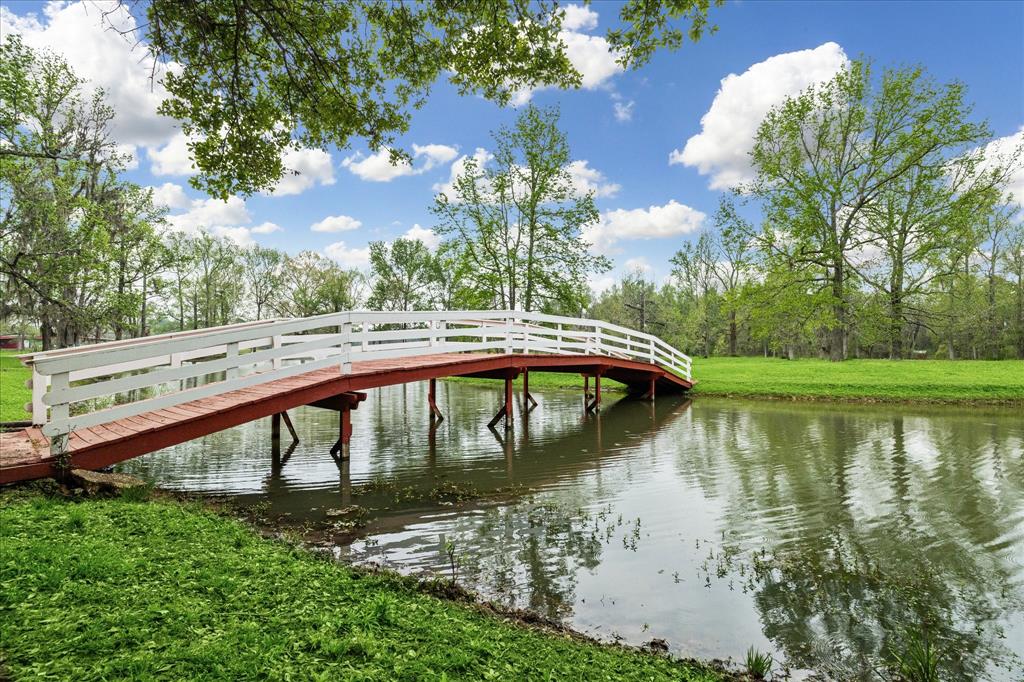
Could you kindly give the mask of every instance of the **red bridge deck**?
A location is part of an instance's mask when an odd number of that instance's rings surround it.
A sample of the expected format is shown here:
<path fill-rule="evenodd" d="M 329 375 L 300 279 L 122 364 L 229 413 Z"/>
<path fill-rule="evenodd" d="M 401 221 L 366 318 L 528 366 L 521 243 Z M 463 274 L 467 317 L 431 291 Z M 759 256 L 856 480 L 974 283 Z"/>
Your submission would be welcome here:
<path fill-rule="evenodd" d="M 566 372 L 603 376 L 626 384 L 638 392 L 645 392 L 654 380 L 660 392 L 680 392 L 692 387 L 692 383 L 647 363 L 603 356 L 490 354 L 439 354 L 396 359 L 354 362 L 351 374 L 341 375 L 337 367 L 322 369 L 205 398 L 72 432 L 68 446 L 72 468 L 96 469 L 258 419 L 345 393 L 398 384 L 455 376 L 502 378 L 525 369 L 531 371 Z M 46 477 L 54 474 L 55 460 L 50 456 L 49 443 L 37 427 L 0 434 L 0 484 Z"/>

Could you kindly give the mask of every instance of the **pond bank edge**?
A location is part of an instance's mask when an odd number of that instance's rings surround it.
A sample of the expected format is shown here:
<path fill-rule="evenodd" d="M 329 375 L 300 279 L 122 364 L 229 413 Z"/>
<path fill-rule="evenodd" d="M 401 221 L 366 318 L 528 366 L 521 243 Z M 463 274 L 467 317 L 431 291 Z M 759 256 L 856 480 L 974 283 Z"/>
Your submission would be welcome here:
<path fill-rule="evenodd" d="M 405 588 L 478 613 L 495 621 L 495 625 L 520 628 L 550 637 L 557 637 L 615 652 L 654 657 L 711 674 L 726 682 L 749 679 L 728 660 L 707 660 L 669 655 L 658 648 L 657 640 L 652 640 L 653 646 L 636 646 L 617 641 L 602 640 L 533 611 L 506 607 L 445 578 L 419 578 L 377 565 L 361 566 L 347 562 L 337 557 L 327 548 L 312 544 L 304 538 L 300 529 L 281 529 L 259 524 L 245 509 L 211 497 L 147 486 L 144 495 L 87 494 L 81 489 L 71 489 L 52 478 L 0 487 L 0 505 L 25 504 L 38 497 L 62 498 L 71 503 L 86 504 L 95 499 L 124 497 L 131 502 L 174 505 L 189 513 L 188 505 L 198 505 L 204 510 L 228 521 L 237 523 L 266 543 L 276 544 L 361 576 L 382 576 Z M 0 679 L 4 679 L 3 668 L 0 664 Z"/>

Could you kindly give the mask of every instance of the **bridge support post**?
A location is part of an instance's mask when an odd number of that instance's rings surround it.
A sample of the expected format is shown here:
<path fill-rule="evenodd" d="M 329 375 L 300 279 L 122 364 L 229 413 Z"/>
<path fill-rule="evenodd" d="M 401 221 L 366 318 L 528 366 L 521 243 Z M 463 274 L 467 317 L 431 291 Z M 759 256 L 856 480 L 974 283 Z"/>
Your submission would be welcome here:
<path fill-rule="evenodd" d="M 284 422 L 292 438 L 292 447 L 298 444 L 299 440 L 293 424 L 287 412 L 274 413 L 271 417 L 271 436 L 272 454 L 279 457 L 281 442 L 281 422 Z"/>
<path fill-rule="evenodd" d="M 593 400 L 586 404 L 586 412 L 591 413 L 599 409 L 601 400 L 601 374 L 597 372 L 594 376 L 594 395 Z"/>
<path fill-rule="evenodd" d="M 344 461 L 350 459 L 350 441 L 352 432 L 350 408 L 348 404 L 344 403 L 339 411 L 339 438 L 335 445 L 331 448 L 330 454 L 339 460 Z"/>
<path fill-rule="evenodd" d="M 642 400 L 654 401 L 655 397 L 657 378 L 656 376 L 652 376 L 649 381 L 649 386 L 647 390 L 641 397 Z"/>
<path fill-rule="evenodd" d="M 513 387 L 514 373 L 510 372 L 504 378 L 505 385 L 504 388 L 504 404 L 499 410 L 488 424 L 488 427 L 493 429 L 500 419 L 504 418 L 505 431 L 511 430 L 512 426 L 513 410 Z"/>
<path fill-rule="evenodd" d="M 528 415 L 530 410 L 527 406 L 527 402 L 532 407 L 536 406 L 537 402 L 529 391 L 529 371 L 527 368 L 523 368 L 523 388 L 524 410 L 524 417 Z"/>
<path fill-rule="evenodd" d="M 431 424 L 434 425 L 435 421 L 438 423 L 444 419 L 443 415 L 437 406 L 436 401 L 436 379 L 432 377 L 429 381 L 428 395 L 428 399 L 430 411 L 430 416 Z"/>

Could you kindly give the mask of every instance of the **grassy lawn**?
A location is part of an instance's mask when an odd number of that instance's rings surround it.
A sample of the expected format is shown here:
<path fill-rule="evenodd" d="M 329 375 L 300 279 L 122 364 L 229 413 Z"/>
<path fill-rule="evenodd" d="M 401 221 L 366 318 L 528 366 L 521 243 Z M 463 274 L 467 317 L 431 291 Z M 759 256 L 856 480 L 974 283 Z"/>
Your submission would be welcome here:
<path fill-rule="evenodd" d="M 0 679 L 170 679 L 551 680 L 720 680 L 722 675 L 701 666 L 528 628 L 477 607 L 427 595 L 410 580 L 389 575 L 364 573 L 261 537 L 242 524 L 192 504 L 115 499 L 74 501 L 10 491 L 0 495 L 0 628 L 3 638 Z"/>
<path fill-rule="evenodd" d="M 715 357 L 693 359 L 693 372 L 698 384 L 693 392 L 697 395 L 732 395 L 748 397 L 794 397 L 819 399 L 946 402 L 989 401 L 1024 401 L 1024 361 L 927 361 L 850 360 L 839 363 L 810 359 L 790 361 L 771 358 L 740 358 Z"/>
<path fill-rule="evenodd" d="M 24 404 L 31 401 L 31 390 L 25 386 L 25 381 L 31 378 L 31 371 L 22 365 L 16 356 L 23 351 L 3 350 L 0 353 L 0 422 L 7 421 L 20 421 L 30 419 L 30 414 L 24 410 Z"/>

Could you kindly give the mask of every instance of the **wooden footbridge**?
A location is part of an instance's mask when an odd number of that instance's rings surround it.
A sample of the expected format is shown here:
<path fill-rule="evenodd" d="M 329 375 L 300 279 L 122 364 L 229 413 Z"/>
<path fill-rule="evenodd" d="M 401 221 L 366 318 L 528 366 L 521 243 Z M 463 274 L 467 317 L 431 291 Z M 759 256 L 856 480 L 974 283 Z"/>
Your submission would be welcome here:
<path fill-rule="evenodd" d="M 602 377 L 625 383 L 633 396 L 652 399 L 656 392 L 680 392 L 692 388 L 691 358 L 654 336 L 594 320 L 509 311 L 382 312 L 352 311 L 299 319 L 274 319 L 26 355 L 21 360 L 32 368 L 32 426 L 0 435 L 0 484 L 56 475 L 68 468 L 95 469 L 261 418 L 271 417 L 274 445 L 279 444 L 281 421 L 293 432 L 287 410 L 306 404 L 339 412 L 339 437 L 330 454 L 345 459 L 351 430 L 350 413 L 364 398 L 366 389 L 429 380 L 430 420 L 443 418 L 435 399 L 435 379 L 460 375 L 504 380 L 502 405 L 488 426 L 493 428 L 501 419 L 511 429 L 513 410 L 513 380 L 523 375 L 523 401 L 529 401 L 529 372 L 574 372 L 584 376 L 587 411 L 600 409 Z"/>

